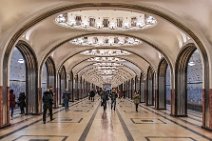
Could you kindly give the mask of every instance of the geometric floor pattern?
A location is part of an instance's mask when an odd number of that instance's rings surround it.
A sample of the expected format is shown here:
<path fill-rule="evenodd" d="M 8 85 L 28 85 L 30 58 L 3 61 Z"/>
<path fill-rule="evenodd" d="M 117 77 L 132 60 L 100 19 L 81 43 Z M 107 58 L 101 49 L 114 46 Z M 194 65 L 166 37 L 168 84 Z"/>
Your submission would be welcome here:
<path fill-rule="evenodd" d="M 12 141 L 65 141 L 67 138 L 67 136 L 60 136 L 46 135 L 23 135 L 19 137 Z"/>
<path fill-rule="evenodd" d="M 198 141 L 196 140 L 191 137 L 146 137 L 147 141 Z"/>
<path fill-rule="evenodd" d="M 131 118 L 131 121 L 135 124 L 165 124 L 167 123 L 161 120 L 162 119 L 150 118 Z"/>
<path fill-rule="evenodd" d="M 127 99 L 121 101 L 117 100 L 116 108 L 114 112 L 113 108 L 111 111 L 111 102 L 112 101 L 108 100 L 106 112 L 100 105 L 100 100 L 95 99 L 95 101 L 91 103 L 88 99 L 84 99 L 75 103 L 71 103 L 70 109 L 65 111 L 63 106 L 54 110 L 53 120 L 49 122 L 49 116 L 47 119 L 47 123 L 43 125 L 42 119 L 42 115 L 36 116 L 28 120 L 24 120 L 7 128 L 0 129 L 0 141 L 212 141 L 212 133 L 209 131 L 203 129 L 199 126 L 195 126 L 189 123 L 190 119 L 185 117 L 183 121 L 179 118 L 173 117 L 168 114 L 164 114 L 164 111 L 155 110 L 154 106 L 147 106 L 144 104 L 139 104 L 138 112 L 135 111 L 135 105 Z M 12 120 L 16 121 L 17 119 Z"/>

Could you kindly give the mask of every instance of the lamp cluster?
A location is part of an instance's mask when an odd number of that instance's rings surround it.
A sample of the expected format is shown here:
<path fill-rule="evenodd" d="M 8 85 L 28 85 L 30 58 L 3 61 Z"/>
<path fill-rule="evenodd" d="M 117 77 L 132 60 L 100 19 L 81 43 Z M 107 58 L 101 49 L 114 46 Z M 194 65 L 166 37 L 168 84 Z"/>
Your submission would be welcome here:
<path fill-rule="evenodd" d="M 90 49 L 92 50 L 88 50 L 81 52 L 81 54 L 86 55 L 103 56 L 111 56 L 126 55 L 130 55 L 130 53 L 126 51 L 115 49 Z"/>
<path fill-rule="evenodd" d="M 126 30 L 141 29 L 149 27 L 156 25 L 157 21 L 153 16 L 141 13 L 134 12 L 132 11 L 116 10 L 109 9 L 107 10 L 85 10 L 75 11 L 59 14 L 55 19 L 56 23 L 59 25 L 71 28 L 91 29 L 102 30 Z M 115 11 L 115 15 L 114 12 L 114 10 Z"/>
<path fill-rule="evenodd" d="M 97 47 L 102 46 L 106 47 L 104 46 L 129 46 L 138 45 L 142 43 L 142 41 L 138 39 L 132 37 L 124 36 L 105 36 L 99 35 L 97 36 L 86 36 L 78 38 L 76 38 L 70 41 L 70 43 L 77 45 L 86 46 L 95 46 Z"/>

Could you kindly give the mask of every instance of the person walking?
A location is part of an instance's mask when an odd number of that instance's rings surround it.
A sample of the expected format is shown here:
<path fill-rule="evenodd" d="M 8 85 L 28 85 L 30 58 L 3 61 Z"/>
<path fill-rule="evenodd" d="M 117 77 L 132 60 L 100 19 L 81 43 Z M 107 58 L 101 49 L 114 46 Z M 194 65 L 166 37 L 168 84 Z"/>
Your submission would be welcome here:
<path fill-rule="evenodd" d="M 26 98 L 24 91 L 23 93 L 22 91 L 19 95 L 18 101 L 21 112 L 21 115 L 24 115 L 25 114 L 25 110 L 24 109 L 26 106 L 26 100 L 25 102 Z"/>
<path fill-rule="evenodd" d="M 43 103 L 43 121 L 44 125 L 46 122 L 46 118 L 47 110 L 49 110 L 50 118 L 51 122 L 53 119 L 52 108 L 53 100 L 52 95 L 49 91 L 45 91 L 43 95 L 43 99 L 42 97 Z"/>
<path fill-rule="evenodd" d="M 103 91 L 101 95 L 101 106 L 103 106 L 104 112 L 106 110 L 107 106 L 108 95 L 107 91 Z"/>
<path fill-rule="evenodd" d="M 134 94 L 134 96 L 133 97 L 136 110 L 137 113 L 138 111 L 138 106 L 140 102 L 140 97 L 139 93 L 135 91 Z"/>
<path fill-rule="evenodd" d="M 116 104 L 116 99 L 118 96 L 118 94 L 117 94 L 115 89 L 112 89 L 111 98 L 111 109 L 114 109 L 115 112 Z"/>

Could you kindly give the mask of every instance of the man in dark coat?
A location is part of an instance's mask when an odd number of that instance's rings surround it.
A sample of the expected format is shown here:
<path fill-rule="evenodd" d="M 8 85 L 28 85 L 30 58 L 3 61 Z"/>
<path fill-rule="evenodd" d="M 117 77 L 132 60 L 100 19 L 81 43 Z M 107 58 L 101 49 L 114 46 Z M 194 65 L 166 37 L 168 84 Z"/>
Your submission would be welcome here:
<path fill-rule="evenodd" d="M 23 115 L 25 113 L 24 108 L 25 106 L 26 108 L 26 100 L 25 102 L 26 98 L 25 93 L 23 92 L 21 92 L 18 99 L 19 103 L 19 106 L 21 111 L 21 115 Z"/>
<path fill-rule="evenodd" d="M 94 101 L 95 93 L 93 88 L 90 93 L 91 101 Z"/>
<path fill-rule="evenodd" d="M 115 89 L 113 89 L 111 95 L 111 109 L 114 109 L 115 112 L 116 104 L 116 99 L 118 96 L 118 95 Z"/>
<path fill-rule="evenodd" d="M 43 121 L 44 125 L 46 122 L 46 118 L 47 108 L 49 110 L 50 118 L 50 120 L 53 120 L 52 108 L 53 100 L 52 95 L 49 91 L 45 91 L 43 95 L 43 100 L 42 98 L 43 102 Z"/>

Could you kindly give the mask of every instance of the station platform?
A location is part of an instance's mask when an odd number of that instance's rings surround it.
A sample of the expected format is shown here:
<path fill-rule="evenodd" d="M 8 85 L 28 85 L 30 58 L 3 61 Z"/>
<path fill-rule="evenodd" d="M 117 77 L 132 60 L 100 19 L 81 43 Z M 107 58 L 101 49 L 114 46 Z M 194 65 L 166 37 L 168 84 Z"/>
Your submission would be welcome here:
<path fill-rule="evenodd" d="M 70 104 L 69 110 L 65 111 L 64 106 L 54 110 L 54 120 L 50 121 L 48 116 L 47 119 L 47 123 L 43 125 L 42 119 L 42 115 L 34 116 L 25 116 L 14 118 L 11 122 L 11 126 L 1 129 L 0 134 L 0 140 L 3 141 L 212 141 L 212 133 L 201 128 L 201 117 L 197 115 L 198 114 L 182 118 L 173 117 L 169 115 L 169 110 L 162 110 L 160 111 L 156 110 L 152 107 L 148 107 L 143 104 L 139 105 L 138 113 L 135 110 L 135 106 L 130 99 L 117 99 L 116 110 L 111 109 L 109 100 L 105 113 L 100 104 L 100 98 L 96 97 L 94 103 L 87 99 L 87 98 Z"/>

